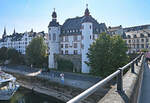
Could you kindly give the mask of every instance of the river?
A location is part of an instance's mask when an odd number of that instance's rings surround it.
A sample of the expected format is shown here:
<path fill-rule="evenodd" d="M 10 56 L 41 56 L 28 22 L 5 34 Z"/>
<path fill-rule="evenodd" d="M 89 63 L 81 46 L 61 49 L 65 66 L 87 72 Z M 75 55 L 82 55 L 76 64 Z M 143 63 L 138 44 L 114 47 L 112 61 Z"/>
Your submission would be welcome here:
<path fill-rule="evenodd" d="M 32 92 L 31 90 L 21 87 L 18 89 L 18 90 L 9 101 L 0 101 L 0 103 L 65 103 L 57 99 L 46 95 L 40 94 L 36 92 Z"/>

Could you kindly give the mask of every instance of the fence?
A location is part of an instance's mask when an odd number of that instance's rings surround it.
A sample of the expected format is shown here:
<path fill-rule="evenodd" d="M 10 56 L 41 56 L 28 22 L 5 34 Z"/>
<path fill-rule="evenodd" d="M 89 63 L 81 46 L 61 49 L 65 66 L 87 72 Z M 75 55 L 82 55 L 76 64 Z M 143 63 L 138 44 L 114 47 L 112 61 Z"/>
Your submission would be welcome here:
<path fill-rule="evenodd" d="M 82 100 L 86 98 L 90 95 L 94 93 L 98 88 L 103 86 L 105 84 L 111 80 L 115 77 L 117 77 L 117 91 L 122 92 L 123 90 L 123 81 L 122 79 L 123 75 L 123 71 L 130 66 L 131 66 L 131 72 L 134 73 L 134 65 L 135 63 L 138 67 L 138 62 L 141 58 L 143 54 L 140 54 L 140 55 L 130 62 L 124 66 L 120 68 L 115 72 L 110 75 L 97 83 L 91 87 L 75 97 L 66 103 L 78 103 Z"/>

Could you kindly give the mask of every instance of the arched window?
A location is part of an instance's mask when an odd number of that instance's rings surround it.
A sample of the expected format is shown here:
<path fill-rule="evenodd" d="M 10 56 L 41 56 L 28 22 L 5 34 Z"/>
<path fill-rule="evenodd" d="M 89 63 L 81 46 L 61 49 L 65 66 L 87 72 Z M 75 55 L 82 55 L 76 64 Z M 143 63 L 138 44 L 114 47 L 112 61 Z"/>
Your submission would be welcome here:
<path fill-rule="evenodd" d="M 49 34 L 49 40 L 51 40 L 51 34 Z"/>
<path fill-rule="evenodd" d="M 143 32 L 142 34 L 141 32 L 140 37 L 143 38 L 144 36 Z"/>
<path fill-rule="evenodd" d="M 57 40 L 56 39 L 56 34 L 54 32 L 53 37 L 53 41 Z"/>

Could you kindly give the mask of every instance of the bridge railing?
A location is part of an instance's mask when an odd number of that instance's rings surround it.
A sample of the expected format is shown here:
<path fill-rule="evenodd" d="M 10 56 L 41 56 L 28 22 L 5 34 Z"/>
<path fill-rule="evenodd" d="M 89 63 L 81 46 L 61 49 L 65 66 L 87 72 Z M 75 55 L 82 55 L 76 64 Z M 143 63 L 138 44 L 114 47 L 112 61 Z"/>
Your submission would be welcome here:
<path fill-rule="evenodd" d="M 111 80 L 115 77 L 117 77 L 117 91 L 122 92 L 123 90 L 123 77 L 122 79 L 123 75 L 123 71 L 129 67 L 130 65 L 131 67 L 131 72 L 134 73 L 134 65 L 135 63 L 138 67 L 138 62 L 141 58 L 143 54 L 140 54 L 140 55 L 130 62 L 124 66 L 120 68 L 116 71 L 102 80 L 97 83 L 83 92 L 67 102 L 68 103 L 78 103 L 92 94 L 101 87 L 105 84 Z"/>

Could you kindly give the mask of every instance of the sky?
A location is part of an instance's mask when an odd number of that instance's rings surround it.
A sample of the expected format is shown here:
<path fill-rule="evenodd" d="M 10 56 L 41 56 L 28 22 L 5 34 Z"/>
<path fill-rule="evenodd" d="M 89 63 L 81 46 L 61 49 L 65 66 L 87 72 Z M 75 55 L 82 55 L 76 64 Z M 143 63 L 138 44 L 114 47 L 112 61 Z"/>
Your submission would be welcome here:
<path fill-rule="evenodd" d="M 62 25 L 65 21 L 66 19 L 71 18 L 78 16 L 83 16 L 87 3 L 91 15 L 100 23 L 105 23 L 107 27 L 108 26 L 116 26 L 121 25 L 124 27 L 128 27 L 132 26 L 150 24 L 150 8 L 149 3 L 150 5 L 150 0 L 0 0 L 0 38 L 3 33 L 4 29 L 5 26 L 6 28 L 7 35 L 11 35 L 15 27 L 16 32 L 23 33 L 21 32 L 30 31 L 33 27 L 33 31 L 39 32 L 42 31 L 48 32 L 48 25 L 52 18 L 51 16 L 54 8 L 57 13 L 57 21 Z"/>

